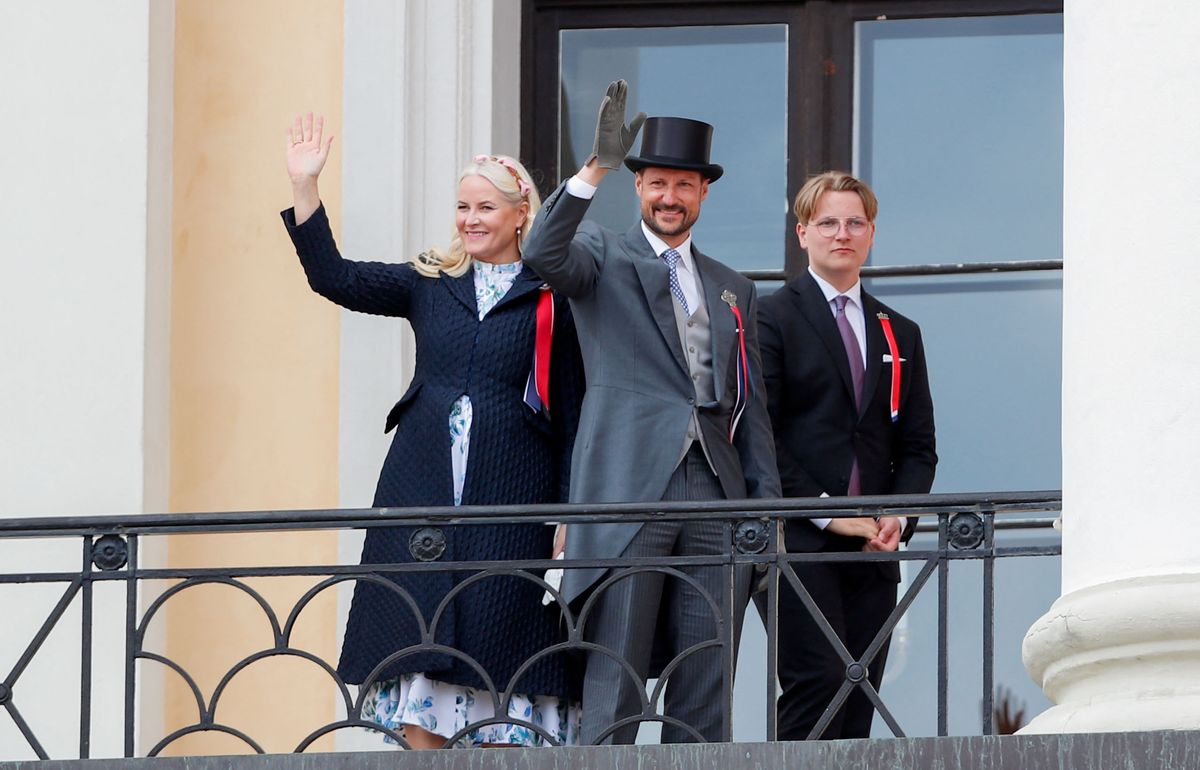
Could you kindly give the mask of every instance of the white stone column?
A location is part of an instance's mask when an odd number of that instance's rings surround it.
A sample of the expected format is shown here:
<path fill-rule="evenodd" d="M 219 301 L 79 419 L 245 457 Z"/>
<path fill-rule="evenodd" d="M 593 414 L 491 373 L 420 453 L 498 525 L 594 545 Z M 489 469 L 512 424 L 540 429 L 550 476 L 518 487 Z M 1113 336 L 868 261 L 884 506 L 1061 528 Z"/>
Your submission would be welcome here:
<path fill-rule="evenodd" d="M 1065 23 L 1065 116 L 1063 390 L 1063 595 L 1029 631 L 1022 648 L 1026 667 L 1056 705 L 1036 718 L 1026 732 L 1078 732 L 1200 728 L 1200 549 L 1196 542 L 1196 505 L 1200 463 L 1200 162 L 1200 5 L 1188 0 L 1131 3 L 1126 0 L 1067 0 Z"/>
<path fill-rule="evenodd" d="M 150 0 L 104 3 L 16 0 L 0 3 L 0 69 L 4 74 L 0 250 L 0 517 L 128 515 L 166 510 L 169 358 L 172 67 L 174 4 Z M 79 757 L 79 690 L 82 672 L 81 595 L 76 594 L 65 613 L 13 686 L 10 700 L 51 758 Z M 125 587 L 110 582 L 95 588 L 92 629 L 90 756 L 123 756 Z M 0 587 L 5 629 L 0 634 L 0 677 L 7 676 L 67 588 L 65 583 L 30 583 Z M 83 545 L 79 538 L 0 541 L 0 572 L 79 571 Z M 6 714 L 0 733 L 0 760 L 35 759 L 35 752 Z M 139 698 L 156 693 L 153 674 L 140 681 Z M 156 719 L 162 704 L 151 696 L 154 707 L 140 716 Z"/>

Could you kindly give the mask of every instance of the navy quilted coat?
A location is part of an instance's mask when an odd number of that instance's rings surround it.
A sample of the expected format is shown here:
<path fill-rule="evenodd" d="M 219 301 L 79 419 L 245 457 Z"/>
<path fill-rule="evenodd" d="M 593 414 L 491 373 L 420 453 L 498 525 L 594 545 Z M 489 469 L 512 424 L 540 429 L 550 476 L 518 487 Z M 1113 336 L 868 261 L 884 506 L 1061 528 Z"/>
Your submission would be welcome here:
<path fill-rule="evenodd" d="M 536 303 L 543 281 L 526 266 L 508 292 L 480 322 L 476 311 L 473 271 L 459 277 L 422 278 L 410 265 L 351 261 L 340 258 L 323 207 L 297 227 L 292 209 L 282 214 L 312 289 L 335 303 L 355 311 L 408 318 L 416 338 L 416 364 L 411 386 L 388 415 L 386 429 L 396 431 L 382 469 L 373 502 L 376 507 L 453 505 L 453 491 L 448 420 L 452 404 L 466 392 L 474 412 L 462 504 L 558 503 L 567 499 L 570 456 L 583 389 L 582 363 L 567 301 L 556 296 L 551 379 L 552 420 L 534 412 L 522 401 L 533 354 Z M 469 587 L 448 606 L 436 630 L 436 641 L 467 654 L 484 668 L 499 691 L 507 687 L 518 666 L 539 650 L 560 641 L 559 611 L 541 605 L 542 590 L 526 579 L 493 576 Z M 362 683 L 407 672 L 423 672 L 440 681 L 480 688 L 487 686 L 469 665 L 451 655 L 429 652 L 406 656 L 374 671 L 386 657 L 421 640 L 411 605 L 389 586 L 361 580 L 356 585 L 338 671 L 348 683 Z M 441 561 L 549 558 L 553 529 L 541 524 L 444 527 L 446 548 Z M 578 698 L 577 680 L 563 656 L 547 656 L 522 675 L 515 692 Z M 445 594 L 470 574 L 424 573 L 386 576 L 413 599 L 428 625 Z M 415 562 L 409 546 L 414 527 L 368 529 L 362 556 L 363 565 Z"/>

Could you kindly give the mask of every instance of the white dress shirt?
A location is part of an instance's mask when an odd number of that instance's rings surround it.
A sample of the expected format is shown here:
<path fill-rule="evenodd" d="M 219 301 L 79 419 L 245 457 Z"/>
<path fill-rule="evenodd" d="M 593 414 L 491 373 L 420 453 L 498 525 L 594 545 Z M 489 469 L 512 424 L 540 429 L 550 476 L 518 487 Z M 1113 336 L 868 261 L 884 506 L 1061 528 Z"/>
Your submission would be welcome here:
<path fill-rule="evenodd" d="M 845 307 L 845 313 L 858 342 L 860 351 L 863 357 L 863 366 L 865 372 L 866 365 L 865 320 L 861 297 L 861 281 L 856 281 L 854 285 L 844 292 L 839 292 L 830 284 L 814 272 L 810 266 L 808 270 L 824 295 L 831 312 L 836 319 L 837 312 L 835 298 L 842 294 L 850 298 Z M 813 518 L 812 523 L 820 529 L 825 529 L 830 522 L 831 518 Z M 828 497 L 828 493 L 823 492 L 821 497 Z"/>
<path fill-rule="evenodd" d="M 695 312 L 698 306 L 699 298 L 696 275 L 694 268 L 690 233 L 684 241 L 674 249 L 680 256 L 676 266 L 679 284 L 686 301 L 689 315 Z M 641 224 L 642 230 L 656 256 L 661 259 L 662 253 L 671 247 L 667 244 L 642 221 Z"/>
<path fill-rule="evenodd" d="M 858 343 L 864 370 L 864 372 L 866 368 L 865 317 L 861 297 L 861 280 L 856 281 L 853 286 L 844 292 L 840 292 L 813 271 L 811 266 L 807 269 L 822 291 L 827 301 L 830 310 L 835 319 L 837 314 L 836 296 L 844 295 L 850 299 L 845 306 L 845 312 Z"/>

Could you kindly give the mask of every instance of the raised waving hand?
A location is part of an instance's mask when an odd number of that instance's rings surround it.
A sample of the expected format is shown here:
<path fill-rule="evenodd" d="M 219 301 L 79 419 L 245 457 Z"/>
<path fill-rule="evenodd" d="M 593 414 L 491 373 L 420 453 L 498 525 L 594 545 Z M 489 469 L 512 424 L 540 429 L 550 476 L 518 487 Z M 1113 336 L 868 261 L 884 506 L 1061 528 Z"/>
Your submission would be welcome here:
<path fill-rule="evenodd" d="M 610 84 L 600 106 L 592 154 L 589 159 L 595 158 L 599 166 L 606 169 L 617 169 L 627 156 L 646 117 L 645 112 L 639 112 L 627 125 L 625 121 L 627 94 L 627 83 L 623 80 L 617 80 Z"/>
<path fill-rule="evenodd" d="M 292 183 L 295 209 L 295 220 L 298 225 L 307 220 L 320 205 L 317 180 L 328 158 L 334 136 L 323 137 L 324 117 L 309 112 L 303 115 L 297 115 L 292 124 L 286 131 L 287 142 L 286 161 L 288 175 Z"/>
<path fill-rule="evenodd" d="M 627 125 L 626 120 L 627 85 L 625 80 L 618 80 L 610 83 L 600 105 L 592 153 L 578 173 L 579 177 L 590 184 L 597 185 L 611 169 L 617 169 L 630 151 L 646 117 L 645 112 L 639 112 Z"/>

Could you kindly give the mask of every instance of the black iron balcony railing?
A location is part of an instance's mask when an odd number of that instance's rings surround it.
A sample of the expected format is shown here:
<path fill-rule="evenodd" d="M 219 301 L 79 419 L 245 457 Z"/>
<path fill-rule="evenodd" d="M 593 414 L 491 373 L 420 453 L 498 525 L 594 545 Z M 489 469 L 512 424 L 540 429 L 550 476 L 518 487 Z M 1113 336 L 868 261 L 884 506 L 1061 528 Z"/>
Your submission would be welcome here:
<path fill-rule="evenodd" d="M 78 599 L 80 629 L 79 758 L 89 758 L 92 727 L 94 645 L 96 641 L 95 590 L 103 584 L 123 585 L 124 753 L 135 756 L 138 673 L 147 664 L 159 664 L 185 681 L 197 708 L 195 721 L 148 742 L 147 755 L 156 756 L 184 736 L 207 731 L 224 732 L 260 754 L 264 748 L 254 736 L 220 721 L 217 714 L 222 695 L 238 672 L 265 658 L 292 656 L 305 659 L 329 674 L 347 716 L 312 730 L 293 749 L 301 753 L 326 734 L 352 726 L 376 730 L 402 742 L 404 737 L 361 716 L 363 694 L 341 680 L 333 664 L 291 643 L 298 618 L 319 594 L 347 581 L 370 580 L 392 573 L 453 570 L 478 576 L 459 584 L 430 617 L 420 619 L 423 641 L 391 657 L 442 648 L 435 643 L 437 619 L 455 594 L 471 582 L 497 575 L 517 576 L 554 591 L 543 579 L 545 569 L 602 567 L 629 572 L 655 570 L 682 577 L 680 566 L 721 567 L 726 580 L 719 596 L 705 597 L 717 620 L 718 636 L 678 657 L 718 648 L 724 665 L 724 740 L 732 735 L 733 628 L 730 622 L 735 570 L 749 564 L 766 576 L 767 667 L 770 675 L 776 668 L 777 598 L 781 581 L 796 591 L 846 664 L 847 677 L 812 734 L 817 736 L 855 688 L 862 689 L 895 736 L 904 736 L 903 729 L 863 673 L 913 601 L 936 578 L 938 598 L 937 701 L 938 735 L 947 735 L 950 562 L 975 559 L 983 562 L 983 589 L 979 606 L 983 627 L 982 671 L 983 735 L 990 735 L 994 682 L 995 560 L 1004 558 L 1060 555 L 1061 545 L 997 546 L 997 530 L 1048 528 L 1061 508 L 1061 493 L 1047 492 L 590 505 L 279 511 L 0 520 L 0 540 L 31 539 L 78 540 L 82 548 L 80 570 L 0 573 L 0 584 L 61 585 L 63 593 L 0 682 L 0 706 L 37 757 L 48 759 L 45 739 L 22 715 L 23 673 Z M 728 530 L 729 551 L 711 556 L 554 562 L 549 559 L 523 561 L 443 562 L 435 543 L 446 528 L 503 523 L 685 520 L 723 521 Z M 142 563 L 138 546 L 154 536 L 372 528 L 400 525 L 421 527 L 419 560 L 405 564 L 151 568 Z M 271 629 L 273 643 L 235 662 L 207 698 L 184 664 L 147 647 L 147 627 L 161 609 L 182 591 L 203 584 L 222 584 L 243 592 L 259 605 Z M 871 647 L 857 660 L 845 650 L 792 567 L 804 561 L 910 561 L 920 568 Z M 922 514 L 919 531 L 936 532 L 936 547 L 885 553 L 779 553 L 776 522 L 802 518 Z M 247 580 L 300 575 L 315 582 L 286 612 L 277 611 Z M 581 633 L 592 603 L 569 608 L 555 592 L 564 631 L 562 641 L 534 656 L 592 649 Z M 669 662 L 655 691 L 642 702 L 642 712 L 612 726 L 649 720 L 680 725 L 656 710 L 665 681 L 680 661 Z M 482 672 L 498 715 L 523 669 L 509 682 L 494 682 Z M 775 740 L 775 677 L 767 675 L 767 740 Z M 521 723 L 551 742 L 555 739 L 537 725 Z M 451 746 L 468 728 L 446 741 Z M 514 722 L 502 715 L 492 722 Z"/>

